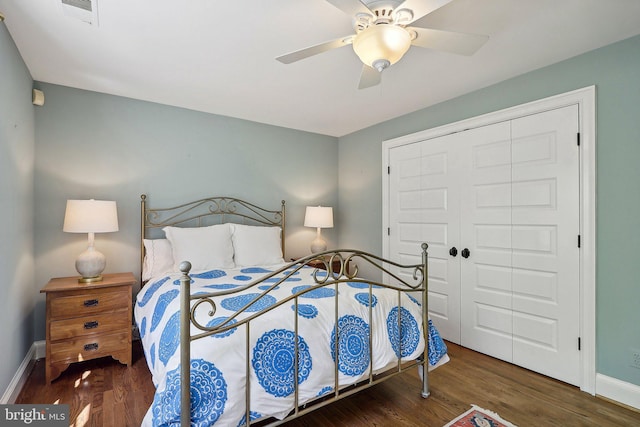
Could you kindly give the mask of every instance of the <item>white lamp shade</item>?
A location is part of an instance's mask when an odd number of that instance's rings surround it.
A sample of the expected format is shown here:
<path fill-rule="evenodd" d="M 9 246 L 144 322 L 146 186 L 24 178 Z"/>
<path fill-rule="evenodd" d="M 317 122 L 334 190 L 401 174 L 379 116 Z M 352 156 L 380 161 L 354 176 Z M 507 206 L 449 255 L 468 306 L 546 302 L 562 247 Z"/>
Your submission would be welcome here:
<path fill-rule="evenodd" d="M 353 41 L 353 48 L 355 52 L 364 64 L 375 68 L 374 63 L 380 60 L 388 60 L 390 66 L 400 60 L 410 47 L 411 43 L 411 36 L 409 32 L 403 28 L 399 26 L 387 24 L 381 25 L 372 25 L 359 33 Z"/>
<path fill-rule="evenodd" d="M 332 207 L 324 207 L 320 206 L 314 207 L 309 205 L 306 209 L 304 224 L 304 226 L 308 227 L 325 228 L 333 228 L 333 212 Z"/>
<path fill-rule="evenodd" d="M 103 201 L 90 199 L 92 200 L 67 200 L 63 229 L 64 232 L 79 233 L 96 233 L 113 232 L 118 231 L 117 207 L 115 201 Z"/>

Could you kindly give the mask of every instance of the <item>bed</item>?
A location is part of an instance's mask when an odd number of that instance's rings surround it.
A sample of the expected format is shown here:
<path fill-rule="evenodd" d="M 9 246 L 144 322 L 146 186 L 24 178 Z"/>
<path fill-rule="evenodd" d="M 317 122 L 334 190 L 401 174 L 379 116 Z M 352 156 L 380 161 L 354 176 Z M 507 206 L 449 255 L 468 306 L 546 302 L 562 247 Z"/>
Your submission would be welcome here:
<path fill-rule="evenodd" d="M 141 198 L 141 258 L 143 286 L 137 296 L 134 312 L 146 359 L 157 392 L 142 424 L 148 426 L 183 425 L 209 426 L 278 425 L 411 369 L 418 369 L 423 381 L 415 387 L 425 399 L 429 394 L 428 371 L 448 361 L 445 345 L 427 315 L 427 243 L 416 244 L 416 254 L 422 262 L 415 265 L 402 265 L 362 251 L 342 249 L 313 254 L 292 262 L 285 263 L 285 201 L 274 211 L 236 198 L 211 197 L 169 208 L 150 208 L 144 194 Z M 358 266 L 365 264 L 381 269 L 384 279 L 380 282 L 358 278 Z"/>

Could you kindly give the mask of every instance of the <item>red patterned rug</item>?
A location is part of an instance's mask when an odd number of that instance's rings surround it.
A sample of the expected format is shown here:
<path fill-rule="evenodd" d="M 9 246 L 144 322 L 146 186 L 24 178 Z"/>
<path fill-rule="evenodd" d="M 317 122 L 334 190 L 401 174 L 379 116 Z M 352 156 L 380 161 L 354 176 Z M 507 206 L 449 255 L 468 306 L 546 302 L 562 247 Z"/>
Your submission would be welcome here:
<path fill-rule="evenodd" d="M 447 424 L 443 427 L 518 427 L 513 424 L 503 419 L 497 414 L 491 411 L 486 410 L 475 405 L 472 405 L 472 408 Z"/>

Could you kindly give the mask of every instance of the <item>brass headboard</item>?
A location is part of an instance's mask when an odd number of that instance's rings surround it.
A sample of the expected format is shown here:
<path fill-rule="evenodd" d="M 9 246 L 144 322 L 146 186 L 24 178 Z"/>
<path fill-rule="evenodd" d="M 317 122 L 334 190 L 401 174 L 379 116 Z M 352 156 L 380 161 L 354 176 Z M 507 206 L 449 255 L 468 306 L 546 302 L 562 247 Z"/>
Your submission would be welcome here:
<path fill-rule="evenodd" d="M 284 257 L 285 252 L 285 201 L 281 200 L 281 210 L 269 210 L 239 199 L 231 197 L 210 197 L 182 204 L 174 207 L 148 209 L 147 204 L 147 195 L 141 194 L 141 201 L 140 272 L 144 262 L 144 239 L 150 237 L 157 238 L 161 236 L 159 232 L 153 236 L 149 236 L 152 231 L 160 229 L 166 226 L 195 227 L 201 227 L 215 224 L 228 223 L 236 223 L 249 225 L 276 226 L 281 227 L 281 245 Z"/>

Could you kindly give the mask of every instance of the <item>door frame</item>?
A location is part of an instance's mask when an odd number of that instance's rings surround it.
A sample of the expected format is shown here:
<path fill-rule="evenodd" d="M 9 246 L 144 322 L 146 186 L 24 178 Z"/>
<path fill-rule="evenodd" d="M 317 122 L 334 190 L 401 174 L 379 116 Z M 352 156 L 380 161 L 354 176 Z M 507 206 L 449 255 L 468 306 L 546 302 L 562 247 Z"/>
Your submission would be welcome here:
<path fill-rule="evenodd" d="M 596 86 L 590 86 L 584 88 L 519 105 L 399 137 L 383 141 L 382 146 L 382 227 L 383 257 L 388 258 L 390 238 L 387 231 L 390 226 L 389 219 L 389 177 L 388 173 L 390 150 L 395 147 L 415 143 L 474 128 L 514 119 L 571 105 L 578 105 L 578 126 L 580 134 L 579 166 L 580 192 L 580 201 L 579 226 L 581 239 L 579 283 L 580 291 L 580 302 L 581 372 L 580 389 L 595 396 L 596 372 Z"/>

